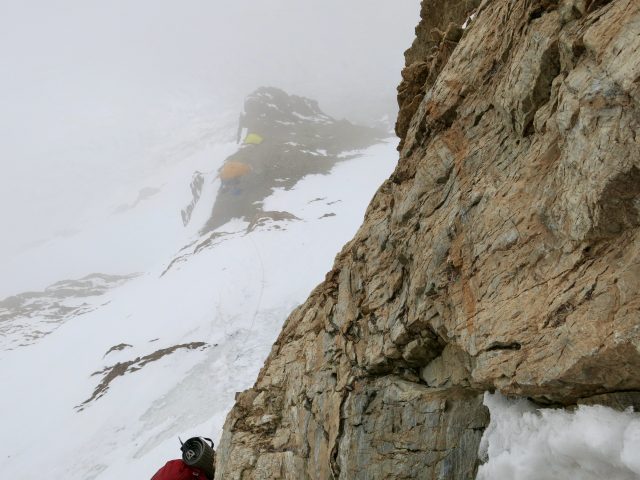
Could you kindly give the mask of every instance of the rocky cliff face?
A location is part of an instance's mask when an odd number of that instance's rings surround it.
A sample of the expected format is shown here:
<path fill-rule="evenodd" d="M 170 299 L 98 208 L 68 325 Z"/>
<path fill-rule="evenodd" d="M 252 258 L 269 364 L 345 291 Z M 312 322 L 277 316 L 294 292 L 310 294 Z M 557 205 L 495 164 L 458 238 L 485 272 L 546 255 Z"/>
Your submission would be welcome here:
<path fill-rule="evenodd" d="M 501 0 L 467 1 L 423 0 L 416 42 L 409 51 L 399 95 L 401 107 L 397 128 L 403 142 L 397 170 L 375 195 L 358 235 L 342 249 L 324 283 L 290 316 L 253 388 L 240 394 L 229 415 L 218 454 L 217 479 L 374 479 L 472 479 L 477 469 L 477 446 L 489 417 L 480 400 L 484 391 L 497 389 L 508 395 L 526 396 L 543 405 L 570 406 L 579 403 L 611 403 L 622 407 L 640 392 L 640 37 L 640 4 L 635 0 Z"/>

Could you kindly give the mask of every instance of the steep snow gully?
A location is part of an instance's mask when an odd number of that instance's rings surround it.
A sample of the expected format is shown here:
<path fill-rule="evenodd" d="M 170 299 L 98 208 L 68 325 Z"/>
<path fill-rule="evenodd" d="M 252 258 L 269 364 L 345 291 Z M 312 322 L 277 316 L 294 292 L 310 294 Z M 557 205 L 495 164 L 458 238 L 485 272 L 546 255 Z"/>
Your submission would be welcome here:
<path fill-rule="evenodd" d="M 400 109 L 396 130 L 401 140 L 398 166 L 373 197 L 358 233 L 345 245 L 325 279 L 288 318 L 252 388 L 240 393 L 226 420 L 217 460 L 216 479 L 502 479 L 640 479 L 639 456 L 640 340 L 640 3 L 636 0 L 424 0 L 415 41 L 408 51 L 398 94 Z"/>

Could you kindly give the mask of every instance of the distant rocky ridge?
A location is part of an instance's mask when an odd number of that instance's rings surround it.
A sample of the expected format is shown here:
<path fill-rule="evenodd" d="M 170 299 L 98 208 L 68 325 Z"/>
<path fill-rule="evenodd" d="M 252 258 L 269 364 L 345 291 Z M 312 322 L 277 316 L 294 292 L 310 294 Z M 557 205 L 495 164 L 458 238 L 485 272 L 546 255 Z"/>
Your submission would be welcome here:
<path fill-rule="evenodd" d="M 257 228 L 284 229 L 283 223 L 300 220 L 288 211 L 268 211 L 263 208 L 263 201 L 277 189 L 292 189 L 305 175 L 326 174 L 337 164 L 357 157 L 359 152 L 388 138 L 390 134 L 383 129 L 355 125 L 346 120 L 337 120 L 323 113 L 315 100 L 288 94 L 280 89 L 272 87 L 262 87 L 247 96 L 238 126 L 239 149 L 226 159 L 221 169 L 214 176 L 200 172 L 194 172 L 190 187 L 192 195 L 191 202 L 181 210 L 183 225 L 188 225 L 195 209 L 201 200 L 203 190 L 208 182 L 220 181 L 220 188 L 211 208 L 211 212 L 197 239 L 184 247 L 168 265 L 163 274 L 200 251 L 214 246 L 237 232 L 217 231 L 232 219 L 244 220 L 246 233 Z"/>
<path fill-rule="evenodd" d="M 352 157 L 349 152 L 363 149 L 379 142 L 389 134 L 381 130 L 355 125 L 345 120 L 337 120 L 323 113 L 316 102 L 310 99 L 288 94 L 278 88 L 262 87 L 247 97 L 239 127 L 239 139 L 242 144 L 237 152 L 230 156 L 221 170 L 222 186 L 218 194 L 209 219 L 203 229 L 203 233 L 211 232 L 234 218 L 245 219 L 251 223 L 257 222 L 262 218 L 271 218 L 279 212 L 264 212 L 260 203 L 277 188 L 291 189 L 304 175 L 326 173 L 338 162 Z"/>
<path fill-rule="evenodd" d="M 475 479 L 478 445 L 489 418 L 481 397 L 488 389 L 529 398 L 541 405 L 564 407 L 596 403 L 621 408 L 637 404 L 640 393 L 640 132 L 640 4 L 634 0 L 452 0 L 423 0 L 416 41 L 406 55 L 407 64 L 399 91 L 400 112 L 396 128 L 402 140 L 399 167 L 373 198 L 360 231 L 344 248 L 325 280 L 287 321 L 253 388 L 239 394 L 227 420 L 218 452 L 216 479 Z"/>
<path fill-rule="evenodd" d="M 138 275 L 110 275 L 94 273 L 77 280 L 65 280 L 54 283 L 41 292 L 27 292 L 6 298 L 0 302 L 0 350 L 9 350 L 30 345 L 52 332 L 65 322 L 94 310 L 101 305 L 94 299 L 98 297 L 136 277 Z"/>

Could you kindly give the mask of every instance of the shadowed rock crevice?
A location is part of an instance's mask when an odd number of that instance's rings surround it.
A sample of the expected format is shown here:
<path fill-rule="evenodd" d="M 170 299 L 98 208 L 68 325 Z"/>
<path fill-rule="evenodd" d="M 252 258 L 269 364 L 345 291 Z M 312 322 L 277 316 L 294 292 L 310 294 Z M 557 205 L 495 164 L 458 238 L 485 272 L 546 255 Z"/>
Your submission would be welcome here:
<path fill-rule="evenodd" d="M 621 235 L 624 231 L 640 227 L 640 169 L 634 165 L 630 170 L 618 173 L 607 182 L 598 202 L 594 225 L 589 236 L 591 240 Z"/>

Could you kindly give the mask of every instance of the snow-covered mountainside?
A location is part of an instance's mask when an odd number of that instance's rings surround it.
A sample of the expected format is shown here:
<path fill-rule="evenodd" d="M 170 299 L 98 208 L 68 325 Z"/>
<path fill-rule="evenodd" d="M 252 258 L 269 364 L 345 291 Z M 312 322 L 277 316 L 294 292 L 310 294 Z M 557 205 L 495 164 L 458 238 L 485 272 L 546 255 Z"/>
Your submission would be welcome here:
<path fill-rule="evenodd" d="M 60 275 L 47 289 L 35 284 L 32 292 L 18 293 L 0 301 L 0 369 L 2 428 L 0 435 L 0 470 L 6 478 L 98 479 L 149 478 L 164 461 L 178 456 L 178 436 L 205 435 L 217 439 L 236 392 L 250 387 L 287 316 L 323 278 L 339 248 L 353 235 L 377 186 L 393 170 L 394 141 L 380 141 L 378 133 L 328 118 L 317 109 L 312 115 L 295 115 L 296 109 L 288 110 L 300 120 L 293 125 L 279 124 L 282 132 L 304 129 L 310 136 L 296 143 L 253 126 L 246 134 L 259 134 L 263 142 L 238 145 L 201 136 L 191 144 L 159 151 L 164 160 L 150 177 L 130 191 L 127 202 L 112 205 L 111 214 L 68 236 L 58 238 L 24 252 L 20 261 L 50 269 L 49 277 Z M 229 162 L 248 164 L 250 169 L 223 186 L 223 171 Z M 289 151 L 286 158 L 290 168 L 269 169 L 270 160 Z M 220 201 L 232 205 L 246 201 L 242 209 L 220 211 Z M 300 99 L 283 95 L 277 111 Z M 253 199 L 254 185 L 260 185 L 260 195 Z M 75 258 L 73 266 L 61 259 Z M 333 129 L 343 135 L 337 142 Z"/>
<path fill-rule="evenodd" d="M 100 306 L 99 298 L 111 289 L 119 286 L 136 275 L 129 275 L 120 276 L 100 274 L 91 274 L 79 280 L 58 281 L 41 292 L 27 292 L 7 298 L 0 302 L 0 349 L 9 350 L 29 345 L 55 330 L 58 326 L 66 321 L 94 310 Z"/>

